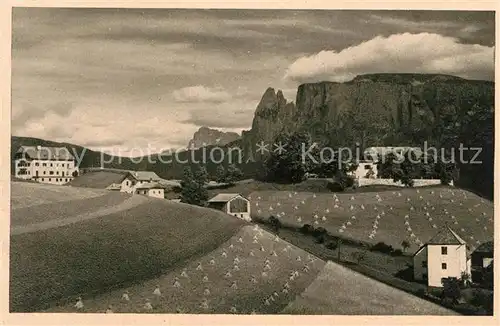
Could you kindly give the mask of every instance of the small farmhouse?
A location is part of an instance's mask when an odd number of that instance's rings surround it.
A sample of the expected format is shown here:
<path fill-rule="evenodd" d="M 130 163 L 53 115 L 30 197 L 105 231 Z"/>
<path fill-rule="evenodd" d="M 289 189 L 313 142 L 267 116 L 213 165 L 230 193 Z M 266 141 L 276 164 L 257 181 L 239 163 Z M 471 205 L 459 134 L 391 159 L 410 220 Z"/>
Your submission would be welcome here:
<path fill-rule="evenodd" d="M 145 183 L 140 185 L 135 188 L 135 193 L 137 194 L 146 195 L 152 197 L 160 198 L 164 199 L 164 193 L 165 187 L 157 182 L 152 182 L 150 183 Z"/>
<path fill-rule="evenodd" d="M 208 202 L 209 207 L 220 210 L 226 213 L 237 217 L 247 221 L 251 221 L 250 214 L 250 201 L 246 198 L 239 194 L 232 193 L 226 193 L 228 194 L 221 193 L 210 199 Z"/>
<path fill-rule="evenodd" d="M 126 176 L 121 183 L 121 191 L 131 193 L 135 193 L 138 188 L 144 185 L 151 183 L 157 183 L 162 180 L 156 173 L 148 171 L 130 171 Z"/>
<path fill-rule="evenodd" d="M 414 280 L 427 281 L 428 286 L 433 287 L 442 287 L 442 279 L 449 277 L 461 278 L 463 272 L 470 275 L 471 271 L 471 266 L 466 247 L 466 242 L 455 233 L 450 227 L 446 226 L 418 250 L 413 256 L 414 270 Z"/>
<path fill-rule="evenodd" d="M 116 169 L 102 168 L 89 168 L 81 171 L 84 172 L 71 183 L 72 186 L 98 188 L 114 191 L 126 192 L 132 194 L 137 194 L 146 195 L 159 198 L 165 198 L 165 194 L 168 190 L 180 186 L 179 182 L 172 180 L 166 180 L 159 177 L 156 173 L 149 171 L 133 171 Z"/>
<path fill-rule="evenodd" d="M 53 147 L 31 146 L 21 146 L 16 153 L 14 157 L 15 163 L 15 177 L 27 180 L 32 180 L 37 182 L 61 185 L 72 181 L 74 177 L 79 171 L 75 164 L 75 158 L 66 147 Z"/>

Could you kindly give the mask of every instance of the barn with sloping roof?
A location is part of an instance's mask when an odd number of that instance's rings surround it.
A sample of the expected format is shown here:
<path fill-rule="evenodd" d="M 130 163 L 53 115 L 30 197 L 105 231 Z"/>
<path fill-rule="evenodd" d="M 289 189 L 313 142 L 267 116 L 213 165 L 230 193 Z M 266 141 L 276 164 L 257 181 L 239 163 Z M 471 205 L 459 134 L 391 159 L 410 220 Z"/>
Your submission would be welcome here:
<path fill-rule="evenodd" d="M 215 209 L 220 210 L 226 213 L 247 221 L 251 221 L 250 212 L 250 200 L 244 197 L 240 194 L 234 193 L 220 193 L 208 201 L 208 207 Z"/>

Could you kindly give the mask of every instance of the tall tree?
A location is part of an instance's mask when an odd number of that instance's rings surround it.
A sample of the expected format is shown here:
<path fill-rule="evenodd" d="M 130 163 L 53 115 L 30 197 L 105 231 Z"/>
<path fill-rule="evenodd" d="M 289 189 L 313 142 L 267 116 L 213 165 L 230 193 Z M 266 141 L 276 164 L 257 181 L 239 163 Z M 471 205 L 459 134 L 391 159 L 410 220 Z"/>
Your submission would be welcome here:
<path fill-rule="evenodd" d="M 277 137 L 274 142 L 275 147 L 272 148 L 269 156 L 265 159 L 266 173 L 266 177 L 267 181 L 282 183 L 296 183 L 304 181 L 308 163 L 303 154 L 303 148 L 309 148 L 311 142 L 309 136 L 304 133 L 295 133 L 291 135 L 282 134 Z"/>
<path fill-rule="evenodd" d="M 206 179 L 206 170 L 203 171 L 204 167 L 198 169 L 194 175 L 190 167 L 184 167 L 183 179 L 181 181 L 181 201 L 190 204 L 200 206 L 205 206 L 206 202 L 208 198 L 208 193 L 205 187 Z"/>
<path fill-rule="evenodd" d="M 235 181 L 242 180 L 240 179 L 244 176 L 243 175 L 242 171 L 233 164 L 229 164 L 231 165 L 228 165 L 226 176 L 226 182 L 230 183 L 234 183 Z"/>
<path fill-rule="evenodd" d="M 222 166 L 221 164 L 217 166 L 216 173 L 216 181 L 219 183 L 225 183 L 226 181 L 226 171 L 223 165 Z"/>

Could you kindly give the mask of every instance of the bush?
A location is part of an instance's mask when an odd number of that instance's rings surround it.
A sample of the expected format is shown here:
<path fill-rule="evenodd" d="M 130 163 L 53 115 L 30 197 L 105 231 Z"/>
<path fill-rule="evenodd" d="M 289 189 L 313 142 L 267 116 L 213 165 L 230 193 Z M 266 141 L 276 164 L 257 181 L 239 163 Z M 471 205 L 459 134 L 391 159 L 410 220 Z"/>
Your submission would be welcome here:
<path fill-rule="evenodd" d="M 444 303 L 450 302 L 453 304 L 457 304 L 458 300 L 461 296 L 461 294 L 460 283 L 458 279 L 454 277 L 448 277 L 442 279 L 443 289 L 442 295 L 442 299 Z"/>
<path fill-rule="evenodd" d="M 486 293 L 483 291 L 479 290 L 475 290 L 473 294 L 473 296 L 470 302 L 473 305 L 479 307 L 484 308 L 487 313 L 490 314 L 493 312 L 493 293 Z"/>
<path fill-rule="evenodd" d="M 328 182 L 327 187 L 327 189 L 331 191 L 332 192 L 341 192 L 345 189 L 343 189 L 341 184 L 337 182 Z"/>
<path fill-rule="evenodd" d="M 427 291 L 425 289 L 421 288 L 419 289 L 418 289 L 416 293 L 417 295 L 418 296 L 422 298 L 425 298 L 427 295 Z"/>
<path fill-rule="evenodd" d="M 331 241 L 326 244 L 326 248 L 332 250 L 336 250 L 338 246 L 337 242 L 333 241 Z"/>
<path fill-rule="evenodd" d="M 300 228 L 300 232 L 303 234 L 310 234 L 314 231 L 314 227 L 309 224 L 305 224 Z"/>
<path fill-rule="evenodd" d="M 388 245 L 383 242 L 378 242 L 377 244 L 373 245 L 370 249 L 370 251 L 376 251 L 388 254 L 393 254 L 391 253 L 395 250 L 394 249 L 391 245 Z"/>
<path fill-rule="evenodd" d="M 270 216 L 268 220 L 270 224 L 273 228 L 275 232 L 279 232 L 280 228 L 282 227 L 282 223 L 281 222 L 278 218 L 274 216 Z"/>
<path fill-rule="evenodd" d="M 312 233 L 313 236 L 317 238 L 320 237 L 327 235 L 328 233 L 326 229 L 322 227 L 317 227 L 319 228 L 314 229 Z"/>
<path fill-rule="evenodd" d="M 393 256 L 402 256 L 403 254 L 403 253 L 401 249 L 397 249 L 391 252 L 392 257 Z"/>
<path fill-rule="evenodd" d="M 325 241 L 326 240 L 326 236 L 324 235 L 320 235 L 316 237 L 316 242 L 320 244 L 323 244 Z"/>

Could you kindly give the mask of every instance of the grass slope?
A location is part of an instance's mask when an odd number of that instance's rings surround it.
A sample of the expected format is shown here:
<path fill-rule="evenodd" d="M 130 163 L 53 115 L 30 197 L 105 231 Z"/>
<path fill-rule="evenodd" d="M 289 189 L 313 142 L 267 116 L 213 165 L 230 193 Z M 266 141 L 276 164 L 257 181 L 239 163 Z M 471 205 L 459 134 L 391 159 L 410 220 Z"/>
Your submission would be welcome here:
<path fill-rule="evenodd" d="M 65 226 L 30 233 L 11 236 L 10 247 L 10 310 L 15 312 L 45 309 L 68 298 L 80 294 L 99 293 L 147 279 L 166 273 L 191 257 L 212 251 L 235 234 L 246 223 L 220 212 L 157 199 L 148 199 L 147 203 L 110 215 Z M 47 214 L 54 215 L 60 214 L 54 205 L 54 211 L 46 210 Z M 26 218 L 29 219 L 30 210 L 25 210 Z"/>
<path fill-rule="evenodd" d="M 89 213 L 100 209 L 101 208 L 112 207 L 121 204 L 127 199 L 131 197 L 131 195 L 119 192 L 112 192 L 108 191 L 100 196 L 80 199 L 72 199 L 64 201 L 59 201 L 48 203 L 13 209 L 11 215 L 11 227 L 26 225 L 34 223 L 39 223 L 51 220 L 66 218 L 84 213 Z"/>
<path fill-rule="evenodd" d="M 42 204 L 60 202 L 71 200 L 76 200 L 102 196 L 110 192 L 104 190 L 92 189 L 74 188 L 66 186 L 43 184 L 31 182 L 11 182 L 11 209 L 15 209 L 24 207 L 28 207 Z"/>
<path fill-rule="evenodd" d="M 328 262 L 316 280 L 299 296 L 283 310 L 283 314 L 324 314 L 347 315 L 457 315 L 457 313 L 417 297 L 411 295 L 369 278 L 340 265 Z"/>
<path fill-rule="evenodd" d="M 458 189 L 446 187 L 434 187 L 418 189 L 403 189 L 394 191 L 372 192 L 345 194 L 317 194 L 306 192 L 272 191 L 260 191 L 251 193 L 252 217 L 258 219 L 266 219 L 271 215 L 278 216 L 283 223 L 299 227 L 307 223 L 317 227 L 324 227 L 332 234 L 373 244 L 380 241 L 401 249 L 401 241 L 406 240 L 411 243 L 410 252 L 419 248 L 419 244 L 427 241 L 442 227 L 448 224 L 467 242 L 473 251 L 480 243 L 493 239 L 493 204 L 472 193 Z M 376 225 L 375 237 L 369 237 Z"/>
<path fill-rule="evenodd" d="M 175 270 L 160 277 L 130 287 L 94 297 L 84 297 L 85 312 L 104 312 L 110 304 L 114 312 L 148 312 L 144 307 L 147 299 L 151 301 L 154 313 L 232 313 L 276 313 L 280 311 L 312 282 L 324 265 L 324 262 L 295 247 L 267 232 L 251 226 L 247 226 L 220 247 L 206 255 L 196 258 L 185 264 L 180 264 Z M 47 310 L 51 312 L 75 312 L 74 300 L 65 305 Z M 121 300 L 123 291 L 129 291 L 130 302 Z M 158 284 L 162 293 L 160 297 L 154 296 L 153 291 Z M 290 278 L 292 272 L 298 272 L 297 276 Z M 179 287 L 174 286 L 177 277 L 179 282 Z M 308 270 L 304 270 L 304 265 L 308 265 Z M 206 299 L 207 307 L 202 305 Z"/>

